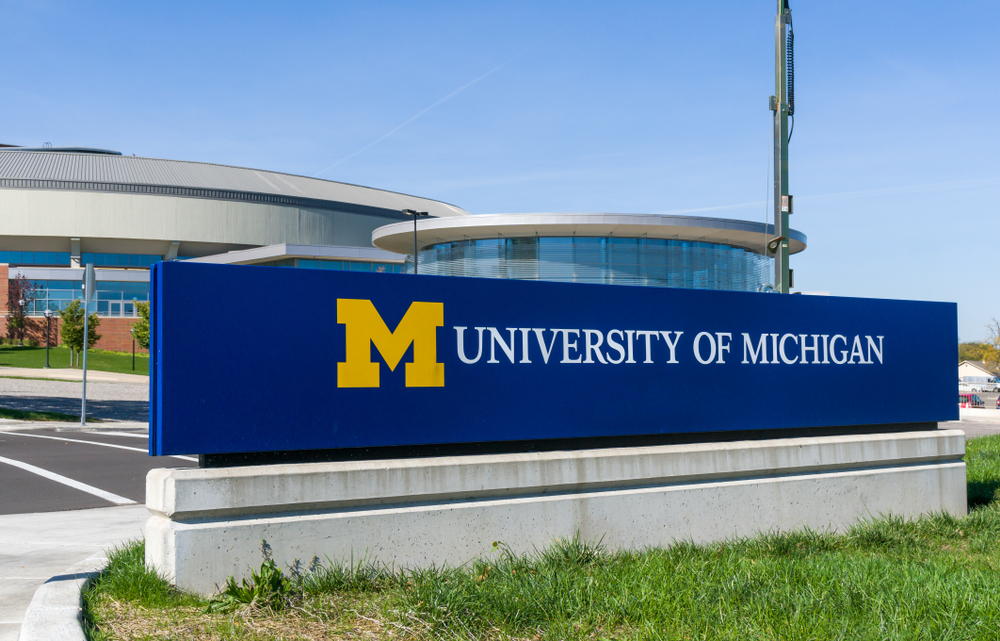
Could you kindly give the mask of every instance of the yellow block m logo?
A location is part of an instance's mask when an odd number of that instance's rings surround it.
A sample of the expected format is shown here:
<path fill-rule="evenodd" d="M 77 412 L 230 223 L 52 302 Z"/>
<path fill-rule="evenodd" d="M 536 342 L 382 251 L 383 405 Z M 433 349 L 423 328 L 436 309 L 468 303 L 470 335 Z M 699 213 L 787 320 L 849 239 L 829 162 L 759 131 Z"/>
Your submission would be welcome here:
<path fill-rule="evenodd" d="M 379 387 L 380 365 L 371 361 L 371 345 L 372 343 L 393 372 L 408 348 L 413 343 L 413 362 L 405 364 L 405 387 L 444 387 L 444 365 L 437 362 L 436 341 L 436 328 L 443 325 L 443 303 L 413 302 L 394 331 L 390 331 L 370 300 L 350 299 L 337 299 L 337 323 L 345 325 L 346 341 L 346 361 L 338 364 L 337 387 Z"/>

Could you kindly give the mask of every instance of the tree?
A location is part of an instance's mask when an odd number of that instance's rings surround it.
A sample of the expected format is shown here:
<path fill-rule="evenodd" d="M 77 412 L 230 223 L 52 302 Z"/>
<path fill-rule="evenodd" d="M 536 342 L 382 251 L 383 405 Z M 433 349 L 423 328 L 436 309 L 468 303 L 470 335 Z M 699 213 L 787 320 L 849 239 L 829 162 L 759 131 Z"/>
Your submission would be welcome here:
<path fill-rule="evenodd" d="M 1000 368 L 1000 321 L 992 317 L 991 322 L 985 325 L 989 335 L 987 340 L 983 343 L 982 360 L 995 370 Z"/>
<path fill-rule="evenodd" d="M 142 348 L 148 350 L 150 345 L 150 302 L 136 302 L 135 307 L 140 320 L 132 325 L 133 334 L 136 341 Z"/>
<path fill-rule="evenodd" d="M 978 341 L 971 341 L 967 342 L 959 343 L 958 358 L 960 363 L 964 361 L 982 361 L 984 352 L 986 348 L 986 344 Z"/>
<path fill-rule="evenodd" d="M 59 313 L 63 323 L 60 332 L 63 341 L 72 351 L 74 356 L 83 350 L 84 316 L 84 311 L 80 300 L 75 300 Z M 88 320 L 88 349 L 93 347 L 102 336 L 96 332 L 101 320 L 96 314 L 91 313 Z"/>
<path fill-rule="evenodd" d="M 8 336 L 13 339 L 16 335 L 21 345 L 23 345 L 25 322 L 25 312 L 27 308 L 31 307 L 32 303 L 38 296 L 38 289 L 36 284 L 22 275 L 18 276 L 8 281 L 7 320 Z"/>

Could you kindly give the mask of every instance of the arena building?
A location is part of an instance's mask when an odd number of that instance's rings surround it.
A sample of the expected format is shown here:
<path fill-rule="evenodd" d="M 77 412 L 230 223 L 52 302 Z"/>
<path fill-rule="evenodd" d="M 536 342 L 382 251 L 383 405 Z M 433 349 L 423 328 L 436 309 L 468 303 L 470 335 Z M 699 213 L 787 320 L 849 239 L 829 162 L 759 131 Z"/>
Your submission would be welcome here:
<path fill-rule="evenodd" d="M 21 276 L 36 284 L 35 300 L 24 301 L 29 337 L 43 340 L 45 310 L 55 312 L 51 340 L 58 341 L 58 311 L 81 296 L 82 267 L 91 262 L 97 269 L 97 299 L 92 308 L 102 319 L 100 349 L 125 350 L 131 347 L 129 329 L 135 320 L 135 302 L 148 300 L 149 265 L 166 260 L 395 273 L 413 272 L 414 222 L 403 209 L 428 213 L 417 221 L 417 262 L 420 274 L 545 280 L 746 291 L 766 290 L 774 268 L 766 248 L 774 229 L 762 223 L 682 216 L 611 214 L 491 214 L 474 216 L 454 205 L 400 193 L 269 171 L 194 162 L 122 156 L 119 152 L 85 148 L 29 148 L 0 146 L 0 290 L 1 313 L 21 301 L 7 301 L 8 280 Z M 789 241 L 792 254 L 806 249 L 806 236 L 793 230 Z"/>
<path fill-rule="evenodd" d="M 97 300 L 93 308 L 102 319 L 100 348 L 120 350 L 131 349 L 129 329 L 135 317 L 134 301 L 148 300 L 148 267 L 157 261 L 187 259 L 281 244 L 345 247 L 342 263 L 377 270 L 403 263 L 399 255 L 383 262 L 373 259 L 391 257 L 370 247 L 372 230 L 405 218 L 402 209 L 418 209 L 436 217 L 468 216 L 463 209 L 432 200 L 371 188 L 261 170 L 192 162 L 124 156 L 117 152 L 97 149 L 0 147 L 0 289 L 1 312 L 7 313 L 9 279 L 21 275 L 38 284 L 36 299 L 26 302 L 26 314 L 37 319 L 48 309 L 56 312 L 81 296 L 82 266 L 92 262 L 97 268 Z M 44 322 L 31 322 L 27 334 L 39 340 Z M 372 249 L 372 256 L 358 256 L 357 248 Z M 52 341 L 59 334 L 54 321 Z"/>

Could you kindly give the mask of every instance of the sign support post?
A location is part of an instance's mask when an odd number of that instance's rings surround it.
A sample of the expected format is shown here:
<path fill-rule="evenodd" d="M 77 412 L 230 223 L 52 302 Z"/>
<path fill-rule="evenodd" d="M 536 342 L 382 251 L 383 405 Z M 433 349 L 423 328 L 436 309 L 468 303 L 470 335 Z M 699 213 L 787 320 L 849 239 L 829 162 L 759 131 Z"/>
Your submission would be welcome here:
<path fill-rule="evenodd" d="M 85 270 L 83 284 L 83 296 L 84 318 L 82 370 L 82 381 L 81 426 L 86 426 L 86 392 L 87 370 L 87 357 L 89 338 L 89 305 L 94 296 L 95 284 L 95 278 L 94 265 L 91 263 L 86 265 Z"/>

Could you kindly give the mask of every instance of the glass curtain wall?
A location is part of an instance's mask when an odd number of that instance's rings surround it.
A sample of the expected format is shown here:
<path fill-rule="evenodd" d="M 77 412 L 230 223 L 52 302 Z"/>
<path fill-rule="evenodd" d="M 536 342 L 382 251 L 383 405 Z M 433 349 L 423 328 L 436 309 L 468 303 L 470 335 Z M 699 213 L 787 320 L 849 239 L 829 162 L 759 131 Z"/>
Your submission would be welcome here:
<path fill-rule="evenodd" d="M 96 281 L 96 300 L 90 304 L 90 311 L 104 317 L 136 317 L 135 303 L 148 301 L 148 282 Z M 82 300 L 82 282 L 69 280 L 35 280 L 36 290 L 36 297 L 27 308 L 26 313 L 30 316 L 43 316 L 46 309 L 56 313 L 64 309 L 74 300 Z"/>
<path fill-rule="evenodd" d="M 437 244 L 419 251 L 420 274 L 649 286 L 736 291 L 755 291 L 763 284 L 769 282 L 773 267 L 773 259 L 742 248 L 712 243 L 661 239 L 601 237 L 561 237 L 501 238 L 468 240 Z M 407 270 L 412 272 L 412 256 L 407 261 Z"/>

